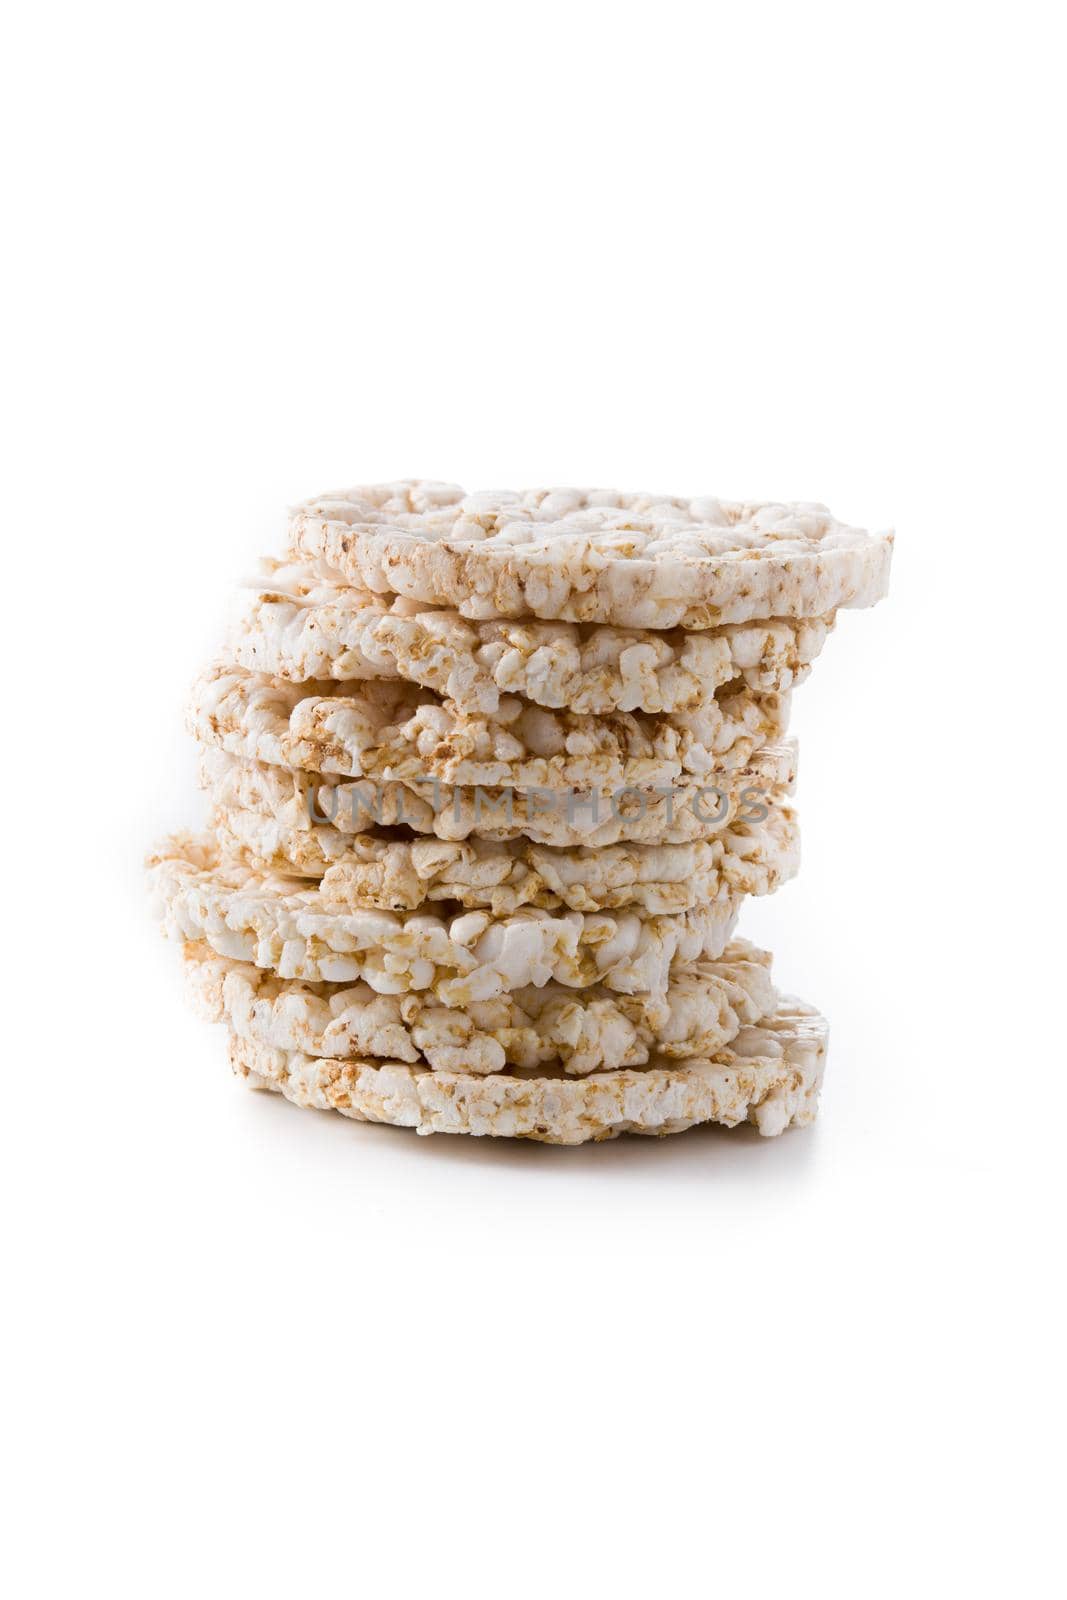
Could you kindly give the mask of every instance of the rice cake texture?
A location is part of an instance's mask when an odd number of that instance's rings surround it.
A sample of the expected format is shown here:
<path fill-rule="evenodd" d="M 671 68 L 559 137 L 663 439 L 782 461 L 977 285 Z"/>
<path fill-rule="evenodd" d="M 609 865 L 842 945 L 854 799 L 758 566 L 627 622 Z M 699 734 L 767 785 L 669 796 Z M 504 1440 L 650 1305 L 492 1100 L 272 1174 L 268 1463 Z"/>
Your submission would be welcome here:
<path fill-rule="evenodd" d="M 658 715 L 616 712 L 597 717 L 534 706 L 513 696 L 504 697 L 494 715 L 469 713 L 403 680 L 350 684 L 345 695 L 329 682 L 292 684 L 219 661 L 207 669 L 195 683 L 189 709 L 189 729 L 202 742 L 241 757 L 330 774 L 409 782 L 430 778 L 453 785 L 562 788 L 652 787 L 685 776 L 705 776 L 742 767 L 761 746 L 783 737 L 788 724 L 789 696 L 765 694 L 746 688 L 722 692 L 696 711 Z"/>
<path fill-rule="evenodd" d="M 457 610 L 429 609 L 407 598 L 344 585 L 339 574 L 321 564 L 293 565 L 264 559 L 262 579 L 233 632 L 230 654 L 246 670 L 295 682 L 403 679 L 432 689 L 465 712 L 495 714 L 503 696 L 517 695 L 536 705 L 588 715 L 615 712 L 673 713 L 697 710 L 729 682 L 765 693 L 787 694 L 808 675 L 835 618 L 781 618 L 730 624 L 703 632 L 639 630 L 527 619 L 467 620 Z"/>
<path fill-rule="evenodd" d="M 430 989 L 444 1005 L 459 1006 L 553 979 L 568 987 L 586 988 L 598 982 L 620 993 L 665 992 L 671 964 L 719 959 L 733 930 L 741 896 L 724 893 L 713 902 L 673 916 L 644 916 L 633 910 L 613 913 L 547 912 L 531 906 L 500 918 L 482 909 L 451 916 L 437 906 L 411 913 L 364 909 L 340 911 L 327 907 L 317 887 L 299 888 L 294 881 L 220 862 L 216 843 L 209 837 L 183 834 L 166 841 L 149 861 L 150 884 L 166 933 L 183 940 L 205 940 L 217 953 L 275 971 L 283 977 L 336 982 L 364 981 L 380 994 Z"/>
<path fill-rule="evenodd" d="M 823 616 L 839 607 L 868 607 L 886 594 L 893 544 L 892 533 L 872 534 L 837 522 L 824 506 L 813 503 L 738 503 L 707 497 L 689 499 L 607 490 L 566 488 L 468 494 L 453 484 L 407 480 L 345 490 L 309 501 L 291 513 L 288 554 L 292 559 L 322 561 L 363 587 L 457 610 L 472 619 L 525 617 L 660 630 L 681 627 L 698 630 L 755 619 Z"/>
<path fill-rule="evenodd" d="M 664 996 L 622 996 L 599 986 L 577 992 L 551 982 L 540 988 L 529 987 L 460 1009 L 443 1006 L 428 994 L 380 995 L 366 985 L 308 984 L 280 978 L 250 965 L 220 957 L 204 942 L 185 943 L 183 955 L 189 991 L 199 1013 L 212 1022 L 225 1021 L 237 1036 L 271 1047 L 334 1059 L 370 1056 L 483 1075 L 515 1067 L 530 1069 L 555 1062 L 571 1075 L 645 1064 L 653 1057 L 680 1059 L 711 1054 L 775 1010 L 777 999 L 770 973 L 770 956 L 743 940 L 730 941 L 720 961 L 673 967 Z"/>
<path fill-rule="evenodd" d="M 759 895 L 770 893 L 799 870 L 799 830 L 793 809 L 779 805 L 757 822 L 736 822 L 711 838 L 677 845 L 619 844 L 595 848 L 542 846 L 523 839 L 508 841 L 443 841 L 435 838 L 395 839 L 386 829 L 349 836 L 346 851 L 331 862 L 310 861 L 299 845 L 308 835 L 298 832 L 292 857 L 278 847 L 288 843 L 273 823 L 254 812 L 215 811 L 211 827 L 223 855 L 258 870 L 319 877 L 322 900 L 330 906 L 414 911 L 427 902 L 452 901 L 466 908 L 487 907 L 499 916 L 529 906 L 590 912 L 636 906 L 651 914 L 678 913 L 717 897 L 722 890 Z"/>
<path fill-rule="evenodd" d="M 647 1066 L 575 1076 L 543 1068 L 486 1075 L 369 1059 L 333 1060 L 277 1049 L 231 1034 L 230 1057 L 233 1069 L 253 1087 L 274 1090 L 299 1106 L 338 1111 L 353 1119 L 415 1128 L 420 1134 L 447 1133 L 523 1138 L 566 1146 L 612 1138 L 625 1132 L 662 1136 L 711 1122 L 733 1127 L 748 1121 L 764 1136 L 776 1136 L 791 1126 L 805 1126 L 814 1121 L 825 1061 L 828 1030 L 825 1019 L 804 1003 L 782 995 L 773 1014 L 740 1031 L 732 1043 L 710 1057 L 676 1061 L 654 1057 Z"/>
<path fill-rule="evenodd" d="M 352 836 L 389 826 L 449 841 L 525 839 L 552 847 L 605 847 L 620 843 L 675 845 L 712 838 L 734 823 L 755 820 L 768 808 L 780 804 L 795 786 L 797 753 L 795 741 L 764 747 L 737 772 L 647 789 L 553 791 L 443 785 L 432 779 L 423 784 L 353 780 L 234 757 L 217 748 L 203 747 L 199 771 L 200 783 L 213 800 L 213 822 L 252 853 L 276 866 L 288 861 L 306 875 L 317 876 L 342 857 Z M 240 813 L 253 813 L 270 825 L 264 829 Z"/>

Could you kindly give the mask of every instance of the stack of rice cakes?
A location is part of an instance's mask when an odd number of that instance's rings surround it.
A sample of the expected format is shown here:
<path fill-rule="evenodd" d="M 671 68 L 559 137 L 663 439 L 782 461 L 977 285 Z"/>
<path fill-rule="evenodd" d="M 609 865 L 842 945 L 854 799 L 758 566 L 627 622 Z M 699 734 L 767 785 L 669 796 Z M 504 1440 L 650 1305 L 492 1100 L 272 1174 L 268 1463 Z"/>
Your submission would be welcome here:
<path fill-rule="evenodd" d="M 893 538 L 841 526 L 819 505 L 745 505 L 571 489 L 467 495 L 452 485 L 412 481 L 357 489 L 308 503 L 292 516 L 286 560 L 269 560 L 226 652 L 196 683 L 189 715 L 212 808 L 209 834 L 171 838 L 149 863 L 166 930 L 181 941 L 191 989 L 205 1015 L 229 1025 L 232 1066 L 254 1086 L 277 1090 L 296 1103 L 431 1132 L 490 1134 L 565 1143 L 747 1120 L 768 1136 L 815 1117 L 828 1025 L 811 1006 L 775 992 L 768 955 L 733 934 L 743 896 L 770 893 L 798 869 L 799 838 L 791 805 L 796 747 L 786 741 L 791 690 L 807 675 L 841 607 L 870 606 L 886 593 Z"/>

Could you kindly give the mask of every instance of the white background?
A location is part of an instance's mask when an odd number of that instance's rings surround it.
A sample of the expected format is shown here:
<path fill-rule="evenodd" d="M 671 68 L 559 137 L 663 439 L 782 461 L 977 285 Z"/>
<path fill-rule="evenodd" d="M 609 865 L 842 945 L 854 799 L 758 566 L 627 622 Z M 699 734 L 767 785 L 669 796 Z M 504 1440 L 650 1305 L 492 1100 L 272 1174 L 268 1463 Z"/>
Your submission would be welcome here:
<path fill-rule="evenodd" d="M 6 591 L 8 838 L 5 1144 L 8 1591 L 19 1596 L 549 1594 L 1052 1595 L 1062 1412 L 1062 904 L 1058 666 L 1064 528 L 1063 91 L 1054 9 L 1035 5 L 612 6 L 23 6 L 5 50 Z M 160 942 L 143 906 L 139 859 L 154 837 L 203 816 L 181 714 L 187 684 L 217 642 L 228 587 L 281 541 L 287 504 L 330 487 L 406 475 L 452 478 L 474 488 L 579 482 L 686 493 L 824 499 L 846 521 L 899 530 L 891 598 L 874 612 L 844 614 L 796 708 L 806 862 L 799 882 L 745 912 L 744 931 L 774 947 L 779 981 L 821 1005 L 834 1029 L 819 1125 L 776 1141 L 712 1131 L 575 1150 L 413 1137 L 247 1094 L 227 1072 L 223 1038 L 184 1011 L 176 951 Z"/>

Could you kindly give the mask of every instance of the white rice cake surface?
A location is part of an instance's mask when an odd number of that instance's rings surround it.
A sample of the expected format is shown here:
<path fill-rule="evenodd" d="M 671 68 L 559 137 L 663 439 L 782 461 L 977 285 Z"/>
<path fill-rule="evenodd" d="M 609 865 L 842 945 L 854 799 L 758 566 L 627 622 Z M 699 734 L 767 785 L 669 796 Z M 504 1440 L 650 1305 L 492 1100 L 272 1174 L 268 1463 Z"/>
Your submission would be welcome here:
<path fill-rule="evenodd" d="M 753 1026 L 742 1028 L 732 1043 L 709 1057 L 677 1061 L 653 1057 L 645 1067 L 598 1072 L 582 1077 L 541 1067 L 484 1076 L 464 1071 L 434 1071 L 424 1066 L 372 1060 L 333 1060 L 277 1049 L 231 1034 L 230 1051 L 232 1068 L 253 1087 L 277 1091 L 299 1106 L 336 1111 L 351 1118 L 414 1128 L 420 1133 L 448 1133 L 520 1138 L 565 1145 L 609 1139 L 625 1132 L 663 1136 L 709 1121 L 732 1127 L 748 1121 L 764 1136 L 776 1136 L 791 1126 L 805 1126 L 814 1121 L 825 1062 L 828 1028 L 825 1019 L 804 1003 L 782 995 L 774 1013 Z"/>
<path fill-rule="evenodd" d="M 523 617 L 658 630 L 681 627 L 699 630 L 756 619 L 824 616 L 836 608 L 870 606 L 887 593 L 893 534 L 872 534 L 838 523 L 824 506 L 814 503 L 738 503 L 707 497 L 688 499 L 609 490 L 565 488 L 467 494 L 456 485 L 408 480 L 345 490 L 309 501 L 292 512 L 288 554 L 295 560 L 322 561 L 368 589 L 456 609 L 471 619 Z"/>
<path fill-rule="evenodd" d="M 383 827 L 402 827 L 414 833 L 457 842 L 473 837 L 504 842 L 522 837 L 553 847 L 604 847 L 619 843 L 680 844 L 714 837 L 725 827 L 754 818 L 763 808 L 778 805 L 795 786 L 797 751 L 795 740 L 761 748 L 743 768 L 705 780 L 681 781 L 654 789 L 552 791 L 387 782 L 370 779 L 352 780 L 233 757 L 218 748 L 203 747 L 199 781 L 210 796 L 227 848 L 239 845 L 251 856 L 283 871 L 292 866 L 305 875 L 321 876 L 326 867 L 344 856 L 352 837 Z"/>
<path fill-rule="evenodd" d="M 678 1059 L 709 1055 L 734 1039 L 742 1027 L 756 1023 L 775 1010 L 777 999 L 770 973 L 770 956 L 742 940 L 730 941 L 720 961 L 673 967 L 663 997 L 617 995 L 600 986 L 577 992 L 551 982 L 540 988 L 530 987 L 461 1009 L 445 1007 L 426 994 L 381 995 L 362 982 L 351 986 L 295 982 L 218 956 L 202 941 L 182 946 L 189 992 L 199 1013 L 214 1022 L 225 1021 L 237 1036 L 274 1048 L 334 1059 L 369 1056 L 482 1075 L 514 1066 L 528 1069 L 555 1062 L 571 1075 L 645 1064 L 652 1058 Z"/>
<path fill-rule="evenodd" d="M 318 887 L 300 888 L 293 879 L 257 873 L 239 865 L 220 863 L 217 846 L 211 837 L 182 834 L 169 839 L 149 860 L 150 886 L 166 932 L 182 940 L 204 940 L 219 954 L 278 972 L 283 977 L 336 982 L 364 981 L 379 994 L 430 989 L 444 1005 L 462 1006 L 531 985 L 539 987 L 553 979 L 571 988 L 586 988 L 598 983 L 620 993 L 665 992 L 672 963 L 719 959 L 732 932 L 741 896 L 724 893 L 713 902 L 673 916 L 645 916 L 634 910 L 612 913 L 548 912 L 531 906 L 501 918 L 481 909 L 451 916 L 436 907 L 408 913 L 361 910 L 338 911 L 326 906 Z"/>
<path fill-rule="evenodd" d="M 745 687 L 722 692 L 697 711 L 662 715 L 616 712 L 594 717 L 536 706 L 512 696 L 505 697 L 494 714 L 467 713 L 418 686 L 395 680 L 351 684 L 347 695 L 327 683 L 292 684 L 219 661 L 199 676 L 190 701 L 189 726 L 199 740 L 234 755 L 323 773 L 406 782 L 430 778 L 449 784 L 520 787 L 652 787 L 685 775 L 702 777 L 743 766 L 760 746 L 783 737 L 788 724 L 789 695 L 765 695 Z"/>
<path fill-rule="evenodd" d="M 698 710 L 729 682 L 765 693 L 786 694 L 807 676 L 832 627 L 835 617 L 783 618 L 729 624 L 703 632 L 641 630 L 526 619 L 467 620 L 456 610 L 429 609 L 410 599 L 343 585 L 342 576 L 323 564 L 289 565 L 265 558 L 262 578 L 233 632 L 230 650 L 233 660 L 247 670 L 291 681 L 404 679 L 436 691 L 463 711 L 491 715 L 498 711 L 502 696 L 517 695 L 539 706 L 588 714 L 637 711 L 666 713 Z"/>
<path fill-rule="evenodd" d="M 279 853 L 279 832 L 274 822 L 254 812 L 215 811 L 211 823 L 223 854 L 258 870 L 321 877 L 322 900 L 331 907 L 413 911 L 428 902 L 452 901 L 466 908 L 486 907 L 501 916 L 528 905 L 593 912 L 636 905 L 649 914 L 677 913 L 717 897 L 721 890 L 760 895 L 770 893 L 799 870 L 799 830 L 793 809 L 779 805 L 757 822 L 737 822 L 708 839 L 673 845 L 618 844 L 592 848 L 540 846 L 527 840 L 489 841 L 476 838 L 453 842 L 431 838 L 395 839 L 380 831 L 348 836 L 345 854 L 309 873 L 300 844 L 308 835 L 297 833 L 296 860 Z"/>

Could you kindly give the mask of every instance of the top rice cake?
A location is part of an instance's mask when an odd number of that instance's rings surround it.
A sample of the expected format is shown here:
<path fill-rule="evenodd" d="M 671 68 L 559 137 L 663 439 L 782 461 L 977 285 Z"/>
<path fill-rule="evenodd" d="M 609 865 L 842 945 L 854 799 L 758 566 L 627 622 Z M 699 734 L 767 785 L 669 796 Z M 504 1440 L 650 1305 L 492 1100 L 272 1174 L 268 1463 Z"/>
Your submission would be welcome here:
<path fill-rule="evenodd" d="M 887 593 L 893 533 L 872 534 L 840 523 L 819 503 L 738 503 L 707 497 L 685 499 L 599 489 L 546 489 L 468 494 L 453 484 L 407 480 L 350 489 L 309 501 L 293 510 L 288 550 L 291 557 L 326 561 L 352 583 L 455 609 L 468 618 L 533 616 L 544 619 L 655 629 L 701 629 L 762 618 L 820 616 L 837 608 L 871 606 Z"/>

